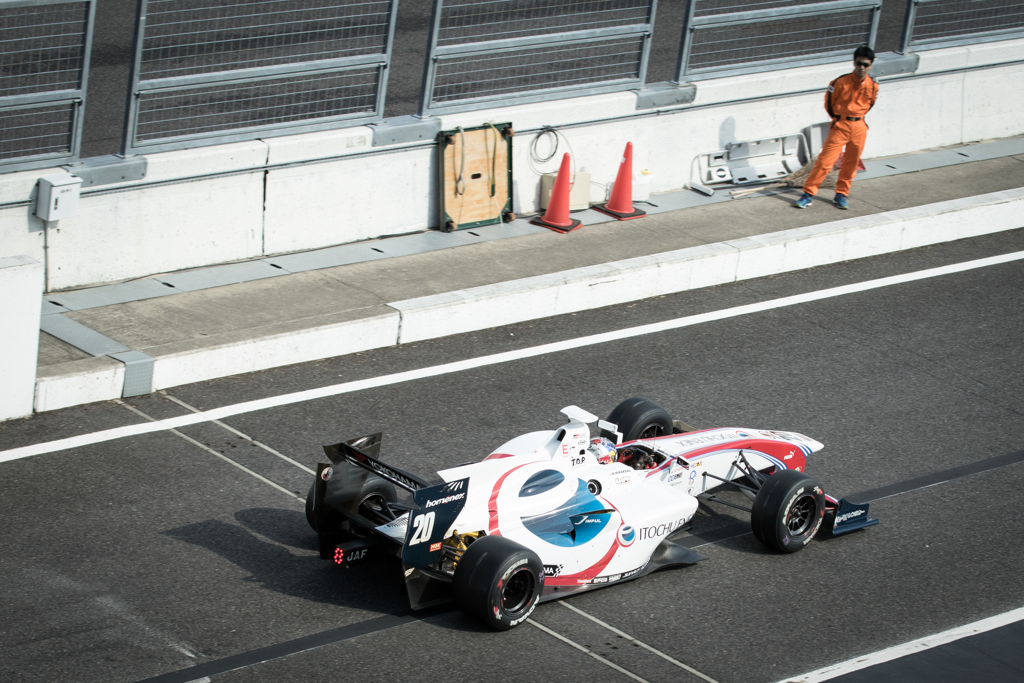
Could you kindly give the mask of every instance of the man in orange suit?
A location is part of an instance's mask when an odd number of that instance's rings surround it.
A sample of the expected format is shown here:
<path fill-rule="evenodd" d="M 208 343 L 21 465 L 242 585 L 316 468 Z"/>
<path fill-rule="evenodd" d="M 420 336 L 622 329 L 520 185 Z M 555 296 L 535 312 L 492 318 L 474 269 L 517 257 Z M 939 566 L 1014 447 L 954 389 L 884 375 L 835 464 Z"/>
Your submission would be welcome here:
<path fill-rule="evenodd" d="M 868 129 L 865 117 L 877 100 L 878 84 L 868 74 L 875 58 L 874 51 L 867 47 L 859 47 L 854 54 L 854 68 L 852 73 L 841 76 L 830 83 L 825 96 L 825 108 L 832 120 L 828 135 L 810 175 L 803 187 L 804 194 L 793 205 L 801 209 L 809 207 L 819 187 L 846 147 L 836 186 L 834 205 L 840 209 L 849 209 L 848 200 L 851 183 L 856 171 L 864 146 Z"/>

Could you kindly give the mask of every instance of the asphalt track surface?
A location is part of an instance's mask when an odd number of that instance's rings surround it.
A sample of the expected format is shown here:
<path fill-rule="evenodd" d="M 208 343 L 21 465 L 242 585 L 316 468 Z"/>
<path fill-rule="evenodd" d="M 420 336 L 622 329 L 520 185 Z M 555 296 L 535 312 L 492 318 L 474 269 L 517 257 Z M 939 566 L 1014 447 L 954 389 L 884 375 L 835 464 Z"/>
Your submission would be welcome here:
<path fill-rule="evenodd" d="M 0 681 L 110 682 L 411 680 L 560 681 L 622 680 L 770 683 L 1024 606 L 1024 554 L 1019 515 L 1024 484 L 1024 377 L 1020 363 L 1024 324 L 1024 260 L 1015 261 L 521 360 L 242 413 L 227 418 L 0 462 L 0 614 Z M 388 563 L 341 569 L 317 558 L 315 537 L 305 522 L 301 504 L 323 444 L 383 430 L 385 460 L 430 478 L 440 468 L 479 458 L 513 435 L 558 425 L 560 408 L 571 403 L 605 416 L 622 398 L 647 395 L 690 424 L 796 430 L 826 443 L 807 468 L 832 494 L 868 498 L 881 525 L 783 556 L 766 551 L 745 530 L 743 513 L 724 507 L 699 512 L 692 530 L 673 539 L 699 548 L 709 561 L 539 607 L 531 621 L 507 633 L 490 633 L 451 609 L 412 614 L 399 591 L 399 571 Z M 83 406 L 0 424 L 0 455 L 15 448 L 281 395 L 1024 250 L 1024 229 L 1001 234 L 463 335 L 176 388 L 167 394 Z M 966 647 L 968 666 L 982 674 L 991 661 Z"/>

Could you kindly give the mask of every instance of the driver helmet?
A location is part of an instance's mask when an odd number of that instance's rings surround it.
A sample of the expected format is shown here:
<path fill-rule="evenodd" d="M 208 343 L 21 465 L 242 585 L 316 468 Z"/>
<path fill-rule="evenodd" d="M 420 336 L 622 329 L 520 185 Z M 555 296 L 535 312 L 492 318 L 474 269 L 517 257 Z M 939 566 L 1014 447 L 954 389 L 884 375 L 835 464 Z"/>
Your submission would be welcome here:
<path fill-rule="evenodd" d="M 599 464 L 611 464 L 617 462 L 617 453 L 614 444 L 608 439 L 604 437 L 599 437 L 591 440 L 588 449 L 590 453 L 594 456 Z"/>

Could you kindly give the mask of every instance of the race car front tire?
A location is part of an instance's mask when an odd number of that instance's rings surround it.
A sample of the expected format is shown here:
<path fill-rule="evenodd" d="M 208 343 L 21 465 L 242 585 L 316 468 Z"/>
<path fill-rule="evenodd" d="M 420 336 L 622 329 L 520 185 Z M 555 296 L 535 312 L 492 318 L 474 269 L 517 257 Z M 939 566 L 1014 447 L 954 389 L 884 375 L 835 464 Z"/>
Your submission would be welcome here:
<path fill-rule="evenodd" d="M 456 566 L 452 587 L 454 600 L 458 608 L 469 616 L 496 630 L 509 630 L 526 620 L 534 611 L 543 590 L 544 570 L 540 558 L 532 550 L 501 536 L 494 535 L 481 537 L 469 546 Z"/>
<path fill-rule="evenodd" d="M 617 425 L 618 431 L 623 435 L 623 443 L 643 438 L 649 438 L 668 435 L 673 433 L 673 422 L 671 416 L 663 407 L 651 400 L 641 397 L 632 397 L 622 402 L 610 413 L 607 421 Z"/>
<path fill-rule="evenodd" d="M 767 547 L 782 553 L 794 553 L 801 549 L 810 541 L 821 526 L 825 511 L 825 497 L 818 482 L 806 474 L 793 470 L 782 470 L 771 475 L 759 490 L 752 506 L 751 525 L 754 536 Z"/>

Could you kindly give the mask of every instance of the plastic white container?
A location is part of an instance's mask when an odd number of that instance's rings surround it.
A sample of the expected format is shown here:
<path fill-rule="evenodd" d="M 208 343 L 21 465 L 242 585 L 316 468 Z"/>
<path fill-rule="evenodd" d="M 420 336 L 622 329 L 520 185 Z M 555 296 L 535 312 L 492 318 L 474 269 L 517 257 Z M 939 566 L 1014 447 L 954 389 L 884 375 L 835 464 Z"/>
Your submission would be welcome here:
<path fill-rule="evenodd" d="M 633 172 L 632 183 L 632 201 L 646 201 L 650 198 L 652 183 L 652 173 L 646 169 Z M 610 200 L 614 187 L 614 181 L 608 184 L 607 197 Z"/>

